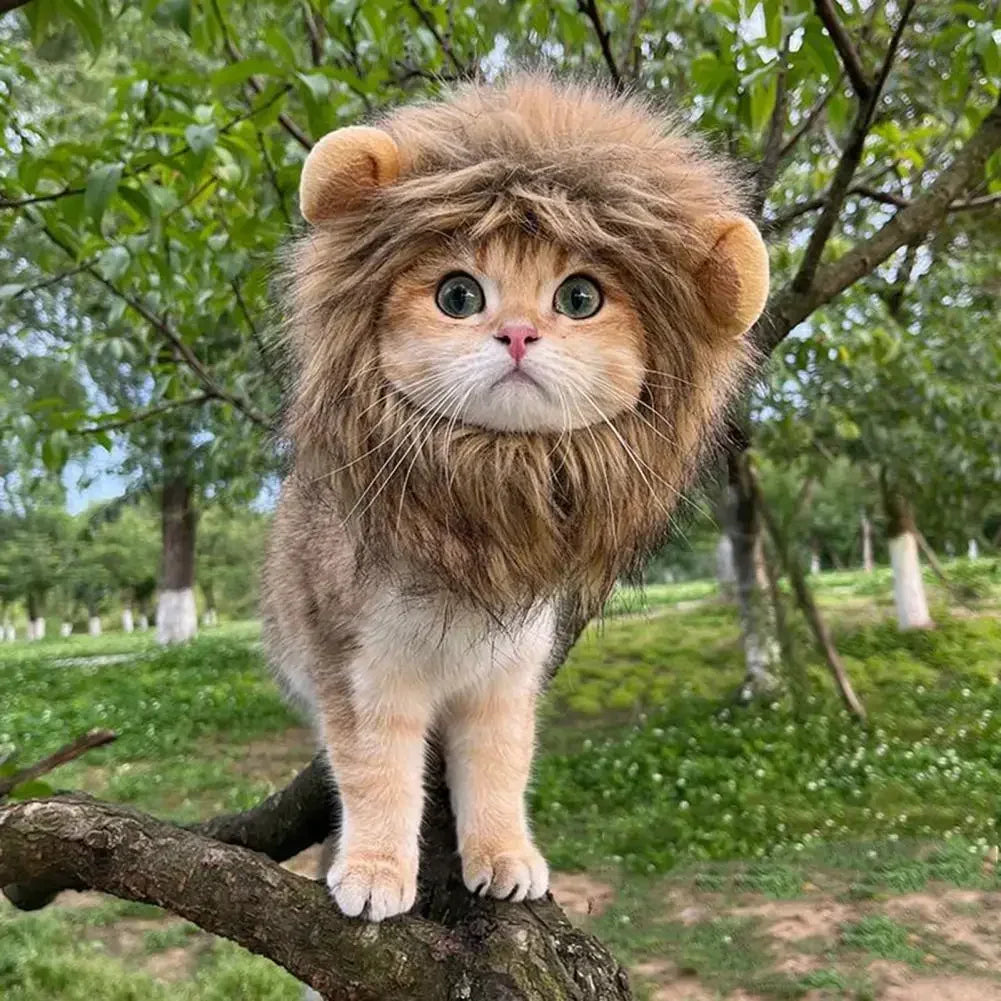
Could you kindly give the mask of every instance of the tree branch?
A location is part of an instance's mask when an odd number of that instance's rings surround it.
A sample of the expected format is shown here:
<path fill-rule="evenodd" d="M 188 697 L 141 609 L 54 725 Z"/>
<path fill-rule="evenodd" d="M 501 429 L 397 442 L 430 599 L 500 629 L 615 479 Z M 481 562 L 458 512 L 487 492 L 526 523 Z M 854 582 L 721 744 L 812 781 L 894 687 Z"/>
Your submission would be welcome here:
<path fill-rule="evenodd" d="M 244 57 L 240 50 L 232 40 L 228 26 L 223 16 L 217 0 L 212 0 L 213 11 L 219 26 L 227 56 L 231 62 L 241 62 Z M 313 142 L 310 138 L 286 113 L 282 112 L 278 116 L 279 123 L 287 133 L 307 151 L 312 148 Z M 252 74 L 247 81 L 248 87 L 253 94 L 259 95 L 264 88 L 260 80 Z"/>
<path fill-rule="evenodd" d="M 779 162 L 784 161 L 797 145 L 804 135 L 808 133 L 826 107 L 834 93 L 838 91 L 844 76 L 843 71 L 829 88 L 825 91 L 812 107 L 798 127 L 782 147 L 779 153 Z"/>
<path fill-rule="evenodd" d="M 825 27 L 838 53 L 845 71 L 851 82 L 852 86 L 860 101 L 866 102 L 872 93 L 872 85 L 867 78 L 860 57 L 840 20 L 831 0 L 814 0 L 815 11 Z"/>
<path fill-rule="evenodd" d="M 174 349 L 187 366 L 206 389 L 209 395 L 219 400 L 227 402 L 256 424 L 269 429 L 273 427 L 272 421 L 254 407 L 252 403 L 228 390 L 216 381 L 181 336 L 164 317 L 156 314 L 141 300 L 122 290 L 111 281 L 107 279 L 93 266 L 86 266 L 85 272 L 101 284 L 154 328 Z M 49 239 L 71 258 L 75 257 L 74 251 L 42 220 L 35 220 Z"/>
<path fill-rule="evenodd" d="M 779 56 L 780 64 L 776 84 L 776 98 L 762 155 L 761 161 L 755 174 L 754 195 L 752 202 L 752 209 L 755 220 L 760 220 L 768 195 L 775 180 L 779 166 L 782 143 L 782 137 L 788 101 L 787 77 L 788 73 L 789 37 L 784 35 Z"/>
<path fill-rule="evenodd" d="M 14 10 L 26 5 L 31 0 L 0 0 L 0 15 Z"/>
<path fill-rule="evenodd" d="M 82 427 L 77 429 L 75 433 L 80 434 L 96 434 L 121 429 L 150 419 L 173 410 L 188 406 L 199 405 L 216 398 L 210 393 L 204 393 L 191 397 L 167 402 L 135 412 L 127 417 L 106 422 Z"/>
<path fill-rule="evenodd" d="M 323 40 L 320 25 L 314 15 L 310 0 L 302 0 L 303 16 L 308 36 L 312 63 L 315 68 L 321 66 L 323 62 Z"/>
<path fill-rule="evenodd" d="M 79 757 L 90 750 L 110 743 L 117 739 L 117 733 L 107 729 L 94 729 L 60 748 L 50 755 L 31 765 L 24 768 L 5 778 L 0 778 L 0 799 L 4 798 L 17 786 L 37 778 Z"/>
<path fill-rule="evenodd" d="M 578 0 L 578 11 L 586 16 L 590 22 L 597 37 L 602 54 L 610 76 L 617 90 L 621 90 L 623 86 L 623 81 L 611 46 L 610 33 L 605 27 L 602 17 L 597 5 L 597 0 Z"/>
<path fill-rule="evenodd" d="M 431 33 L 460 78 L 468 75 L 468 69 L 460 62 L 456 56 L 450 40 L 442 36 L 435 23 L 432 15 L 426 10 L 418 0 L 409 0 L 410 5 L 426 28 Z"/>
<path fill-rule="evenodd" d="M 881 93 L 894 61 L 898 47 L 916 0 L 906 0 L 875 83 L 867 92 L 861 103 L 827 195 L 824 207 L 811 235 L 799 269 L 793 280 L 793 288 L 803 293 L 812 283 L 824 249 L 838 219 L 854 175 L 862 157 L 864 146 Z M 815 0 L 818 7 L 831 0 Z"/>
<path fill-rule="evenodd" d="M 947 169 L 943 170 L 928 190 L 894 215 L 876 234 L 858 244 L 840 258 L 819 269 L 809 289 L 800 292 L 792 283 L 771 296 L 764 315 L 755 327 L 754 340 L 762 351 L 768 355 L 785 336 L 817 308 L 872 271 L 903 245 L 914 241 L 934 228 L 949 212 L 959 196 L 981 175 L 987 160 L 1001 145 L 1001 100 L 999 100 Z"/>
<path fill-rule="evenodd" d="M 52 888 L 62 882 L 160 906 L 276 962 L 327 997 L 355 1001 L 385 1001 L 398 998 L 425 1001 L 465 997 L 485 1001 L 624 1001 L 629 997 L 626 975 L 598 943 L 573 928 L 551 900 L 519 905 L 481 900 L 463 890 L 462 905 L 450 924 L 407 914 L 378 926 L 342 917 L 323 886 L 274 865 L 259 854 L 174 826 L 129 809 L 74 796 L 8 805 L 0 811 L 0 884 L 21 880 Z"/>

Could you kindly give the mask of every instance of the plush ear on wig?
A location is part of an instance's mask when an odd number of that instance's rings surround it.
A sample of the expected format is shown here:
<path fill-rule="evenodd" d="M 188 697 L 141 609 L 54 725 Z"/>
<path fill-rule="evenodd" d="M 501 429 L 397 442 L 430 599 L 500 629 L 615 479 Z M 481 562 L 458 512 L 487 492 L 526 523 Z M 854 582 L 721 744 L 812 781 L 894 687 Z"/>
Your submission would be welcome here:
<path fill-rule="evenodd" d="M 363 126 L 350 126 L 331 132 L 319 140 L 309 152 L 302 169 L 299 192 L 301 213 L 308 223 L 318 224 L 361 204 L 373 190 L 395 182 L 401 171 L 400 151 L 392 137 L 381 129 Z"/>
<path fill-rule="evenodd" d="M 748 331 L 761 314 L 768 296 L 769 280 L 769 263 L 767 249 L 755 224 L 742 215 L 726 214 L 711 217 L 702 224 L 706 242 L 711 248 L 706 259 L 696 270 L 695 279 L 701 298 L 712 321 L 724 336 L 738 337 Z"/>

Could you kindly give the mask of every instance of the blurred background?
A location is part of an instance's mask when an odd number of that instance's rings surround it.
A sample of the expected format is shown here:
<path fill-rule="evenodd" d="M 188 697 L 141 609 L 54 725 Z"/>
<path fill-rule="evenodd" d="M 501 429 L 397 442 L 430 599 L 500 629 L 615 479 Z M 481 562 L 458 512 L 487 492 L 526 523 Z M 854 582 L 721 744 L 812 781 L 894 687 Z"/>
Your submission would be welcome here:
<path fill-rule="evenodd" d="M 530 2 L 139 0 L 0 0 L 0 635 L 0 779 L 91 727 L 112 727 L 119 740 L 60 771 L 56 782 L 184 820 L 248 806 L 283 783 L 311 756 L 311 739 L 281 702 L 260 657 L 256 577 L 283 460 L 277 425 L 287 365 L 280 346 L 275 261 L 301 224 L 295 198 L 301 162 L 316 137 L 452 83 L 538 63 L 650 95 L 742 164 L 756 217 L 770 246 L 774 292 L 758 338 L 770 358 L 731 422 L 731 447 L 682 507 L 677 533 L 640 580 L 624 581 L 557 678 L 547 701 L 532 805 L 560 898 L 631 966 L 641 994 L 664 1001 L 716 998 L 996 998 L 1001 924 L 996 823 L 1001 785 L 1001 286 L 997 250 L 1001 236 L 1001 3 L 880 0 L 560 0 Z M 17 915 L 0 900 L 0 995 L 15 1000 L 291 998 L 299 988 L 278 968 L 154 910 L 83 895 L 38 915 Z M 36 781 L 10 795 L 40 795 L 50 787 Z"/>

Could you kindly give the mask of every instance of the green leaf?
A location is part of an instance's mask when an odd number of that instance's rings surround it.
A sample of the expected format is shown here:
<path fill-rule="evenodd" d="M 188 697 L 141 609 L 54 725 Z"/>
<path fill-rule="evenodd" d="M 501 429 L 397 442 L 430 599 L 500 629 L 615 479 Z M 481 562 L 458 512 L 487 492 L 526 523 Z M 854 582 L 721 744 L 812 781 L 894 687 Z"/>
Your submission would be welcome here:
<path fill-rule="evenodd" d="M 307 87 L 314 98 L 318 100 L 322 100 L 330 96 L 331 91 L 331 81 L 327 76 L 317 73 L 307 74 L 299 72 L 298 77 Z"/>
<path fill-rule="evenodd" d="M 43 440 L 41 452 L 43 464 L 49 471 L 58 473 L 66 463 L 68 456 L 68 436 L 66 430 L 54 430 Z"/>
<path fill-rule="evenodd" d="M 283 76 L 285 71 L 272 60 L 261 58 L 250 58 L 225 66 L 211 75 L 210 82 L 213 88 L 222 88 L 245 82 L 249 77 L 257 75 Z"/>
<path fill-rule="evenodd" d="M 92 171 L 87 180 L 84 196 L 84 208 L 87 215 L 94 221 L 95 225 L 99 228 L 104 214 L 111 199 L 115 193 L 122 176 L 122 167 L 118 164 L 105 164 L 99 166 Z"/>
<path fill-rule="evenodd" d="M 103 38 L 103 3 L 99 0 L 75 0 L 63 5 L 63 9 L 68 17 L 78 29 L 86 44 L 92 53 L 96 55 L 102 46 Z"/>
<path fill-rule="evenodd" d="M 18 295 L 24 290 L 25 286 L 18 284 L 4 284 L 0 286 L 0 300 L 11 299 Z"/>
<path fill-rule="evenodd" d="M 197 154 L 205 153 L 213 148 L 218 138 L 218 128 L 213 124 L 201 125 L 191 124 L 185 128 L 184 133 L 185 140 L 192 151 Z"/>
<path fill-rule="evenodd" d="M 113 281 L 122 276 L 127 270 L 131 261 L 131 257 L 126 247 L 119 244 L 108 248 L 101 253 L 98 263 L 98 268 L 103 277 L 109 281 Z"/>

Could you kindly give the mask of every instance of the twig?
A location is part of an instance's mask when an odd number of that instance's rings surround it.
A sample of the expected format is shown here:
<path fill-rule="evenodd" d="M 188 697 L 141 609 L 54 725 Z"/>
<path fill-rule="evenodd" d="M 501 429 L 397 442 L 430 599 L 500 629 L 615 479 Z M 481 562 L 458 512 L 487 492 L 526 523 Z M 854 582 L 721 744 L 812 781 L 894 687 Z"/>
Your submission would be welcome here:
<path fill-rule="evenodd" d="M 117 739 L 117 733 L 107 729 L 94 729 L 66 744 L 50 755 L 31 765 L 24 768 L 5 778 L 0 778 L 0 799 L 6 796 L 19 785 L 37 778 L 79 757 L 92 749 L 103 746 Z"/>
<path fill-rule="evenodd" d="M 861 101 L 866 102 L 872 93 L 872 85 L 867 78 L 860 57 L 839 18 L 831 0 L 814 0 L 814 7 L 818 16 L 823 23 L 837 51 L 855 92 Z"/>
<path fill-rule="evenodd" d="M 84 271 L 101 284 L 160 333 L 203 385 L 211 396 L 229 403 L 255 423 L 269 429 L 273 426 L 271 420 L 259 411 L 248 401 L 226 389 L 214 379 L 204 365 L 166 318 L 155 313 L 141 300 L 124 291 L 107 279 L 95 267 L 89 266 Z M 75 257 L 74 251 L 42 221 L 36 219 L 46 236 L 68 256 Z"/>
<path fill-rule="evenodd" d="M 271 364 L 269 351 L 247 306 L 238 283 L 236 279 L 231 279 L 230 283 L 235 298 L 253 339 L 262 363 L 271 378 L 277 382 L 276 374 Z"/>
<path fill-rule="evenodd" d="M 784 161 L 797 145 L 804 135 L 808 133 L 826 107 L 832 97 L 839 89 L 844 76 L 843 70 L 833 83 L 814 104 L 799 126 L 782 147 L 779 153 L 779 162 Z"/>
<path fill-rule="evenodd" d="M 302 0 L 302 6 L 303 16 L 309 40 L 311 59 L 314 67 L 320 67 L 323 62 L 323 41 L 320 27 L 314 15 L 310 0 Z"/>
<path fill-rule="evenodd" d="M 214 13 L 219 26 L 227 56 L 231 62 L 240 62 L 244 58 L 242 53 L 232 40 L 228 26 L 223 16 L 217 0 L 211 0 Z M 287 133 L 293 137 L 304 149 L 311 150 L 313 143 L 309 136 L 286 114 L 282 112 L 278 116 L 279 123 Z M 247 81 L 249 89 L 255 94 L 260 94 L 264 89 L 261 81 L 252 74 Z"/>
<path fill-rule="evenodd" d="M 468 71 L 458 59 L 455 54 L 449 39 L 444 38 L 438 29 L 431 14 L 425 10 L 419 0 L 409 0 L 409 5 L 417 14 L 420 20 L 435 39 L 441 49 L 453 66 L 457 74 L 461 77 L 467 75 Z"/>
<path fill-rule="evenodd" d="M 787 82 L 789 46 L 789 36 L 783 36 L 779 57 L 780 63 L 776 83 L 776 96 L 761 160 L 755 175 L 755 188 L 752 203 L 753 214 L 756 220 L 760 220 L 768 194 L 772 187 L 778 170 L 788 98 Z"/>
<path fill-rule="evenodd" d="M 905 28 L 917 0 L 907 0 L 902 11 L 874 85 L 868 89 L 864 98 L 860 96 L 860 105 L 847 142 L 840 158 L 820 217 L 811 234 L 799 268 L 792 282 L 792 289 L 802 292 L 810 288 L 827 242 L 838 220 L 856 170 L 861 160 L 865 143 L 882 90 L 894 61 Z M 819 5 L 830 0 L 816 0 Z"/>
<path fill-rule="evenodd" d="M 80 434 L 96 434 L 121 429 L 128 426 L 145 421 L 170 411 L 184 407 L 199 405 L 215 398 L 214 394 L 205 393 L 179 400 L 171 401 L 135 412 L 128 417 L 98 424 L 85 426 L 77 429 L 75 433 Z"/>
<path fill-rule="evenodd" d="M 611 45 L 609 32 L 606 28 L 597 5 L 597 0 L 578 0 L 578 11 L 586 16 L 591 23 L 598 40 L 601 51 L 609 73 L 616 88 L 622 90 L 623 82 Z"/>

